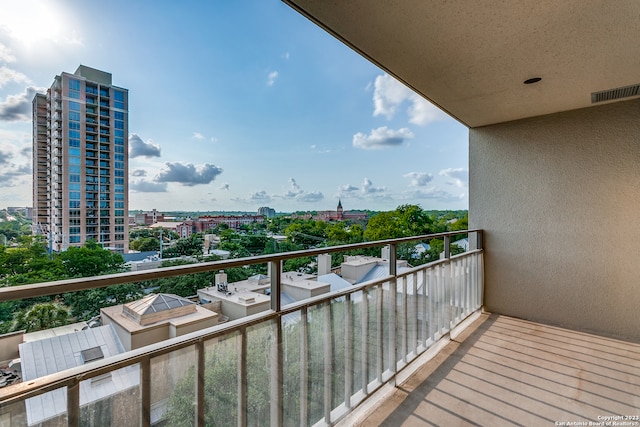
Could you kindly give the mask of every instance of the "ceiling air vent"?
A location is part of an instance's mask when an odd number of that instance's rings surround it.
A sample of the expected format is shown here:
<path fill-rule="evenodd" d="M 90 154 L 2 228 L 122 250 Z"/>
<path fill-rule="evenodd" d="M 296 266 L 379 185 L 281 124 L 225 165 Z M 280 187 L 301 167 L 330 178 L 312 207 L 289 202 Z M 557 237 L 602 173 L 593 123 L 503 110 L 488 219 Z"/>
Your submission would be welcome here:
<path fill-rule="evenodd" d="M 638 96 L 640 95 L 640 84 L 628 86 L 597 92 L 591 94 L 592 103 L 602 102 L 616 100 L 629 97 Z"/>

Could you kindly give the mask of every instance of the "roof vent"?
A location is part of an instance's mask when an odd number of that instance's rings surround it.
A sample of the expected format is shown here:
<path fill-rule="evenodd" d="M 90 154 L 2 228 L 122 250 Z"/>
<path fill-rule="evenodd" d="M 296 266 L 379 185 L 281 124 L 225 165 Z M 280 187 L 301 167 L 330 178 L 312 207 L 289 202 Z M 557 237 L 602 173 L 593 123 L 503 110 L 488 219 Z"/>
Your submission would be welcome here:
<path fill-rule="evenodd" d="M 636 96 L 640 95 L 640 84 L 623 87 L 592 93 L 591 96 L 592 103 L 596 103 L 615 100 Z"/>

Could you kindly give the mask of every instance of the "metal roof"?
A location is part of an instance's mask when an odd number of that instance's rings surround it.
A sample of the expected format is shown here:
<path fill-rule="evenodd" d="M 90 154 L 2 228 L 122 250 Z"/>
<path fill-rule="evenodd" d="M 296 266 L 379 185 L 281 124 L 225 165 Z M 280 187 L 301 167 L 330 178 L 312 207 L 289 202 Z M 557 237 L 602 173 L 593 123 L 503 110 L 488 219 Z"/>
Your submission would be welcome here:
<path fill-rule="evenodd" d="M 82 355 L 82 351 L 99 348 L 105 358 L 123 353 L 124 349 L 112 327 L 108 325 L 67 334 L 20 344 L 19 348 L 23 381 L 27 381 L 85 364 Z M 139 384 L 139 370 L 134 366 L 112 371 L 110 379 L 103 381 L 83 381 L 80 385 L 80 406 L 105 398 Z M 62 388 L 36 397 L 25 400 L 28 425 L 36 424 L 60 415 L 66 412 L 66 389 Z"/>

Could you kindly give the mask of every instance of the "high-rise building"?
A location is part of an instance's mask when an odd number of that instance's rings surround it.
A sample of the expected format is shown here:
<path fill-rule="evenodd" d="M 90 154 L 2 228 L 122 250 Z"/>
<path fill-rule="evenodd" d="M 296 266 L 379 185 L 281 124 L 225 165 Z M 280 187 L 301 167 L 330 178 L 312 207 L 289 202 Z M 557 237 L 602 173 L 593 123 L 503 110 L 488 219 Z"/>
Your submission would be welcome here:
<path fill-rule="evenodd" d="M 112 74 L 81 65 L 73 74 L 64 72 L 57 76 L 46 94 L 36 94 L 33 100 L 33 221 L 35 233 L 45 235 L 52 251 L 64 251 L 70 246 L 81 246 L 91 238 L 106 248 L 122 253 L 128 252 L 128 90 L 112 85 Z"/>

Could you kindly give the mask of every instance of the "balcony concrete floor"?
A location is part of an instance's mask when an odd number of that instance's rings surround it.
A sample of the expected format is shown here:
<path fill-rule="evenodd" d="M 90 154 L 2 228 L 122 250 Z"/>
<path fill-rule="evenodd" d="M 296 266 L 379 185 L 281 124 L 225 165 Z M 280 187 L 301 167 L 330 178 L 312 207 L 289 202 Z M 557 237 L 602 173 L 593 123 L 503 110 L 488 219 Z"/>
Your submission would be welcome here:
<path fill-rule="evenodd" d="M 503 316 L 483 314 L 440 352 L 395 389 L 376 409 L 360 420 L 361 426 L 460 426 L 471 425 L 494 426 L 513 425 L 536 426 L 574 425 L 568 422 L 593 423 L 603 421 L 597 417 L 618 416 L 640 416 L 640 345 L 586 333 L 573 331 Z M 640 420 L 635 419 L 635 424 L 625 424 L 640 426 Z"/>

